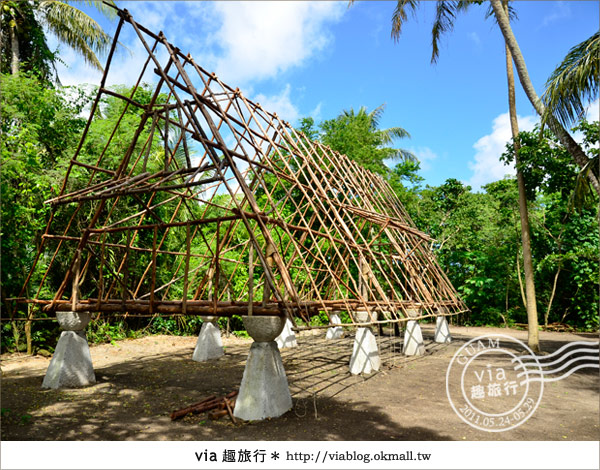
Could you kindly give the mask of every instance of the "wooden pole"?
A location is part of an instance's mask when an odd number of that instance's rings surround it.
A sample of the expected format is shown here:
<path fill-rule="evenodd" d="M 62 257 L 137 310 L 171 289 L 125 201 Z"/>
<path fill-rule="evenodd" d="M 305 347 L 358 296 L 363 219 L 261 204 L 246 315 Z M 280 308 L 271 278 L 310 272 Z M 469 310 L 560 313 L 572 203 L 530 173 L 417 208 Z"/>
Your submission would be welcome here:
<path fill-rule="evenodd" d="M 254 252 L 254 247 L 252 241 L 253 240 L 249 240 L 249 255 L 248 274 L 249 278 L 248 287 L 248 316 L 253 316 L 254 289 L 254 262 L 253 258 Z"/>

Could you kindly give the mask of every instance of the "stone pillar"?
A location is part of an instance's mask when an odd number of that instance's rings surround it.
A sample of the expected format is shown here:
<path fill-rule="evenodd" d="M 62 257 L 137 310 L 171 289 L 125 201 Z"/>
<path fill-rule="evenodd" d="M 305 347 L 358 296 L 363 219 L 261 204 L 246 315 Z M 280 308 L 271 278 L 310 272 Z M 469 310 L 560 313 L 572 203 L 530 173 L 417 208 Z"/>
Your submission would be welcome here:
<path fill-rule="evenodd" d="M 370 373 L 379 370 L 381 363 L 376 339 L 370 327 L 358 327 L 353 346 L 353 352 L 351 357 L 349 366 L 351 374 L 357 375 L 361 373 Z M 355 316 L 358 323 L 364 323 L 368 321 L 368 311 L 356 311 Z"/>
<path fill-rule="evenodd" d="M 296 339 L 295 333 L 292 329 L 293 325 L 292 321 L 287 317 L 285 323 L 283 330 L 275 340 L 279 348 L 279 349 L 288 348 L 294 348 L 298 346 Z"/>
<path fill-rule="evenodd" d="M 52 389 L 82 387 L 96 383 L 88 342 L 84 330 L 91 318 L 91 313 L 67 312 L 57 312 L 57 318 L 62 332 L 42 384 L 42 388 L 48 388 Z"/>
<path fill-rule="evenodd" d="M 439 315 L 436 318 L 436 326 L 434 338 L 434 341 L 438 343 L 450 343 L 452 340 L 446 316 L 444 314 L 448 313 L 446 307 L 439 307 L 438 310 Z"/>
<path fill-rule="evenodd" d="M 408 356 L 415 355 L 422 355 L 426 352 L 423 340 L 421 329 L 417 320 L 408 320 L 404 336 L 403 353 Z M 420 309 L 416 308 L 417 309 L 407 309 L 407 313 L 408 317 L 416 317 L 420 316 Z"/>
<path fill-rule="evenodd" d="M 245 420 L 262 420 L 281 416 L 293 407 L 287 379 L 278 347 L 274 340 L 283 330 L 285 323 L 285 317 L 269 316 L 244 316 L 243 320 L 247 332 L 254 340 L 250 350 L 233 413 L 235 417 Z"/>
<path fill-rule="evenodd" d="M 343 327 L 338 326 L 336 327 L 331 327 L 327 329 L 326 335 L 326 339 L 329 340 L 340 339 L 343 335 Z M 341 324 L 341 320 L 338 314 L 338 311 L 334 311 L 330 318 L 330 324 Z"/>
<path fill-rule="evenodd" d="M 202 317 L 204 322 L 201 328 L 199 336 L 193 353 L 192 360 L 199 362 L 202 362 L 218 358 L 224 355 L 224 351 L 222 342 L 220 329 L 216 323 L 219 317 L 210 316 Z"/>

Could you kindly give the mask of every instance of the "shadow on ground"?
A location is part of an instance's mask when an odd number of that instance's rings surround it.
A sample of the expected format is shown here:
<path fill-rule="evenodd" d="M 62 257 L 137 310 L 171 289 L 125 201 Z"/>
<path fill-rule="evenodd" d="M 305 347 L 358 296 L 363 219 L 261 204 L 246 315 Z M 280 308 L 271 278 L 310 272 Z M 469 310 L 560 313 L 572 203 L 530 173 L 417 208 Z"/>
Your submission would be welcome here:
<path fill-rule="evenodd" d="M 474 335 L 454 332 L 454 343 L 438 344 L 431 342 L 432 330 L 425 327 L 427 353 L 419 358 L 401 355 L 402 339 L 385 333 L 378 337 L 383 366 L 380 372 L 366 376 L 353 376 L 348 371 L 353 339 L 351 335 L 336 341 L 326 341 L 321 334 L 306 333 L 298 336 L 299 347 L 281 351 L 293 399 L 293 409 L 278 419 L 234 425 L 227 416 L 218 421 L 208 420 L 206 414 L 194 415 L 172 422 L 169 415 L 172 411 L 189 405 L 211 395 L 223 395 L 239 387 L 250 343 L 238 340 L 230 343 L 226 340 L 226 356 L 206 364 L 191 361 L 195 338 L 156 337 L 124 343 L 122 348 L 105 345 L 93 349 L 97 383 L 89 388 L 64 390 L 40 390 L 47 361 L 40 359 L 32 367 L 16 366 L 2 376 L 2 411 L 1 436 L 3 440 L 285 440 L 450 440 L 454 439 L 561 440 L 597 440 L 599 435 L 598 416 L 598 370 L 581 370 L 567 379 L 547 386 L 540 409 L 525 425 L 508 433 L 487 433 L 473 429 L 460 421 L 449 405 L 445 393 L 445 372 L 453 354 Z M 574 338 L 557 336 L 550 341 L 543 341 L 542 346 L 546 351 L 556 350 Z M 151 351 L 146 349 L 149 343 L 158 345 Z M 580 340 L 593 341 L 594 337 L 584 337 Z M 515 353 L 522 354 L 513 343 Z"/>

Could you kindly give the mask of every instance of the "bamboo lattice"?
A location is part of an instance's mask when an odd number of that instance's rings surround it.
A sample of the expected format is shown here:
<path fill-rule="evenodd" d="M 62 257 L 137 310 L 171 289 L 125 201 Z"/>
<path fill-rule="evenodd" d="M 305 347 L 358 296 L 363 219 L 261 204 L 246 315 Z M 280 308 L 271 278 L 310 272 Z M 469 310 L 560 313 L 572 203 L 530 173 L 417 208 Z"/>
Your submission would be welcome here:
<path fill-rule="evenodd" d="M 120 19 L 98 92 L 79 145 L 71 161 L 59 195 L 50 201 L 53 210 L 35 263 L 45 263 L 45 274 L 30 301 L 41 304 L 46 313 L 66 310 L 129 314 L 274 315 L 299 316 L 308 322 L 314 314 L 346 311 L 353 325 L 362 324 L 356 312 L 368 313 L 367 323 L 404 320 L 409 316 L 452 315 L 467 310 L 432 253 L 433 239 L 418 230 L 386 180 L 318 142 L 310 141 L 305 135 L 199 66 L 193 59 L 168 42 L 163 32 L 156 34 L 136 22 L 126 10 L 119 10 Z M 148 54 L 133 91 L 126 96 L 105 86 L 117 42 L 124 28 L 131 28 Z M 102 111 L 103 98 L 122 100 L 122 113 L 107 142 L 90 139 L 90 126 Z M 139 120 L 124 152 L 119 154 L 126 112 L 136 110 Z M 138 99 L 137 91 L 144 81 L 157 81 L 153 94 L 145 103 Z M 61 286 L 49 296 L 49 281 Z M 54 223 L 59 210 L 67 224 Z"/>

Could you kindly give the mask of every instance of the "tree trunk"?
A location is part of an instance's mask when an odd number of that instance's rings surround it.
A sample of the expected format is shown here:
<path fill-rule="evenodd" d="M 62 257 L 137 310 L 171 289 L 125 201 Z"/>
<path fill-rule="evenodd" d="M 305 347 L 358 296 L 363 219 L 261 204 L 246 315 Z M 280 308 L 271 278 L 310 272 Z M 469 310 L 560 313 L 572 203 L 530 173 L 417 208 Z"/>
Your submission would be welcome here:
<path fill-rule="evenodd" d="M 527 96 L 539 115 L 543 116 L 545 108 L 542 102 L 538 96 L 529 77 L 526 65 L 518 44 L 510 26 L 508 15 L 504 12 L 501 0 L 490 0 L 497 22 L 504 37 L 506 44 L 510 50 L 522 86 Z M 600 195 L 600 184 L 597 177 L 592 170 L 588 168 L 589 159 L 581 147 L 551 114 L 548 118 L 548 125 L 552 131 L 571 155 L 581 169 L 587 168 L 587 175 L 590 183 L 598 195 Z"/>
<path fill-rule="evenodd" d="M 519 207 L 525 279 L 526 305 L 528 321 L 528 345 L 535 352 L 540 351 L 539 342 L 537 308 L 535 292 L 534 275 L 530 238 L 530 232 L 527 203 L 524 178 L 520 166 L 519 154 L 520 146 L 518 123 L 517 118 L 513 69 L 511 51 L 505 43 L 507 78 L 508 83 L 509 111 L 511 128 L 515 158 L 519 198 Z M 507 7 L 505 2 L 504 6 Z"/>
<path fill-rule="evenodd" d="M 32 305 L 27 303 L 27 320 L 25 323 L 24 331 L 25 331 L 26 340 L 27 354 L 29 355 L 33 355 L 32 334 L 32 317 L 31 313 L 32 309 Z"/>
<path fill-rule="evenodd" d="M 19 50 L 19 46 L 16 28 L 16 26 L 12 26 L 14 27 L 10 27 L 11 53 L 11 75 L 17 75 L 19 71 L 19 59 L 20 55 Z"/>

